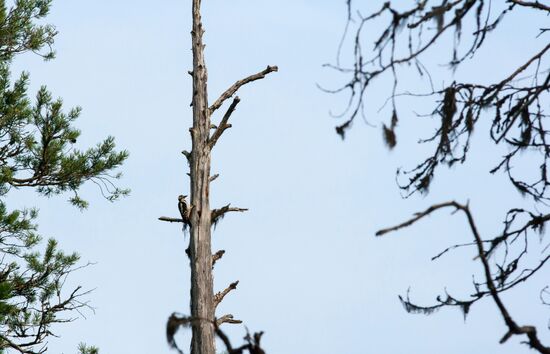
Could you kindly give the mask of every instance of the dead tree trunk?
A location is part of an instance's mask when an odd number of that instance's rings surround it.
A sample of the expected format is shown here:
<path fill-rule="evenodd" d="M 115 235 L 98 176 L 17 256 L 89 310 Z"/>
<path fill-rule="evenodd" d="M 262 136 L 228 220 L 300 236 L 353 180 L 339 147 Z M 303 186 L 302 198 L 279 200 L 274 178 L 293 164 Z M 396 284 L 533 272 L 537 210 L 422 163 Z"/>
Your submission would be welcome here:
<path fill-rule="evenodd" d="M 187 322 L 191 322 L 192 330 L 191 354 L 215 354 L 215 329 L 223 323 L 242 323 L 229 314 L 216 318 L 215 313 L 216 307 L 230 291 L 236 288 L 238 281 L 233 282 L 224 290 L 214 294 L 212 270 L 215 262 L 221 258 L 225 251 L 221 250 L 212 255 L 211 238 L 211 226 L 218 221 L 228 212 L 241 212 L 247 209 L 231 207 L 229 204 L 218 209 L 211 210 L 209 204 L 209 185 L 218 175 L 210 176 L 211 151 L 226 129 L 230 128 L 229 119 L 241 99 L 235 97 L 217 126 L 211 125 L 211 116 L 218 109 L 244 85 L 250 82 L 264 78 L 268 74 L 278 70 L 276 66 L 268 66 L 265 70 L 238 81 L 227 89 L 213 104 L 209 106 L 207 91 L 207 70 L 204 57 L 204 45 L 202 39 L 204 31 L 201 20 L 201 0 L 192 0 L 192 34 L 193 70 L 189 73 L 193 76 L 193 95 L 192 99 L 193 115 L 193 126 L 190 130 L 192 142 L 192 152 L 184 151 L 190 167 L 191 193 L 191 202 L 189 218 L 183 212 L 181 218 L 159 217 L 163 221 L 181 223 L 190 226 L 190 243 L 187 251 L 191 267 L 191 317 Z M 169 340 L 173 346 L 177 347 L 171 338 Z M 173 324 L 178 326 L 177 319 Z"/>
<path fill-rule="evenodd" d="M 209 186 L 211 155 L 209 145 L 210 117 L 207 94 L 207 71 L 204 58 L 204 47 L 202 39 L 204 31 L 201 21 L 200 0 L 193 0 L 192 10 L 193 22 L 192 28 L 193 76 L 193 96 L 192 100 L 193 114 L 193 127 L 191 128 L 192 148 L 190 165 L 191 185 L 191 203 L 192 207 L 191 218 L 191 234 L 189 252 L 191 267 L 191 315 L 194 319 L 191 349 L 191 354 L 215 354 L 214 335 L 214 329 L 211 322 L 214 318 L 213 286 L 211 240 L 211 212 L 209 204 Z"/>

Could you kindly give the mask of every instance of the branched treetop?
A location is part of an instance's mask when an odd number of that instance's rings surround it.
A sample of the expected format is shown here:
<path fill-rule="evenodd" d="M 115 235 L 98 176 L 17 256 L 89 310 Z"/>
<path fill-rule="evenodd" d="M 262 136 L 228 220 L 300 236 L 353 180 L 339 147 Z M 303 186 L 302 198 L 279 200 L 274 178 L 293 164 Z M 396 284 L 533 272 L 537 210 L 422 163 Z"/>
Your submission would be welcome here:
<path fill-rule="evenodd" d="M 29 75 L 25 72 L 12 84 L 10 80 L 10 64 L 18 53 L 33 52 L 47 59 L 53 58 L 52 44 L 56 31 L 52 25 L 38 25 L 37 21 L 41 20 L 48 14 L 51 0 L 18 0 L 9 9 L 4 1 L 0 0 L 0 353 L 8 349 L 21 353 L 44 353 L 47 348 L 47 340 L 52 334 L 52 324 L 69 322 L 81 314 L 80 310 L 88 306 L 83 296 L 88 294 L 79 287 L 68 291 L 64 286 L 67 276 L 81 266 L 77 265 L 79 258 L 75 253 L 67 254 L 59 250 L 57 242 L 51 238 L 39 253 L 40 236 L 36 224 L 37 211 L 33 209 L 10 210 L 4 199 L 11 190 L 22 188 L 32 188 L 42 195 L 49 196 L 71 191 L 73 195 L 71 202 L 81 208 L 88 204 L 78 196 L 78 189 L 87 181 L 95 182 L 106 199 L 113 200 L 129 192 L 115 186 L 113 181 L 121 176 L 114 172 L 124 161 L 129 154 L 115 151 L 114 140 L 109 137 L 92 148 L 80 151 L 76 146 L 80 132 L 71 125 L 80 115 L 80 107 L 64 112 L 61 99 L 54 99 L 44 86 L 38 92 L 34 101 L 28 98 Z M 82 345 L 79 349 L 81 353 L 97 353 L 97 348 Z"/>

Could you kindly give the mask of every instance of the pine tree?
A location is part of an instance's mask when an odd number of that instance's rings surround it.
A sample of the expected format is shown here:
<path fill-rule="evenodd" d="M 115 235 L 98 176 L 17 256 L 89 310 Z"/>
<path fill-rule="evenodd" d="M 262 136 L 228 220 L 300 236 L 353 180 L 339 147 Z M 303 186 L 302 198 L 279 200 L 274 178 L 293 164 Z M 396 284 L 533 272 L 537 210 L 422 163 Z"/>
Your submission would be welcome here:
<path fill-rule="evenodd" d="M 21 188 L 31 188 L 40 195 L 51 196 L 69 192 L 73 195 L 69 202 L 82 209 L 88 205 L 78 194 L 79 188 L 87 181 L 92 181 L 100 186 L 102 194 L 109 200 L 115 200 L 129 191 L 115 187 L 112 180 L 119 178 L 119 173 L 110 178 L 111 172 L 121 165 L 128 155 L 126 151 L 116 152 L 113 138 L 109 137 L 92 148 L 78 151 L 76 145 L 80 132 L 71 125 L 78 118 L 81 111 L 78 107 L 65 111 L 61 99 L 54 99 L 45 86 L 41 88 L 34 99 L 30 99 L 28 91 L 29 74 L 23 73 L 12 84 L 10 66 L 17 55 L 32 52 L 48 60 L 55 58 L 52 46 L 57 33 L 54 26 L 39 24 L 49 12 L 51 0 L 17 0 L 9 7 L 4 0 L 0 0 L 0 352 L 5 352 L 8 348 L 21 353 L 42 353 L 46 351 L 48 337 L 53 335 L 52 324 L 68 322 L 87 301 L 80 298 L 86 294 L 80 287 L 68 290 L 63 286 L 66 278 L 77 266 L 79 258 L 75 253 L 67 254 L 60 250 L 56 241 L 52 239 L 48 240 L 43 251 L 36 223 L 37 210 L 32 208 L 21 210 L 12 210 L 7 207 L 6 197 Z M 89 352 L 93 348 L 81 347 Z"/>

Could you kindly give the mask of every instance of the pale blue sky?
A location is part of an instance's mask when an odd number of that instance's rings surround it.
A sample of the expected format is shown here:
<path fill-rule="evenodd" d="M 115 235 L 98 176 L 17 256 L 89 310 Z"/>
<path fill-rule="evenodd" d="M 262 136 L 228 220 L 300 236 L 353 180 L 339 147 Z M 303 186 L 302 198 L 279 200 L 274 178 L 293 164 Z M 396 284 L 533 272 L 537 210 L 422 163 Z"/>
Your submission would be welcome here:
<path fill-rule="evenodd" d="M 484 142 L 487 132 L 479 128 L 468 165 L 440 171 L 428 196 L 401 200 L 394 179 L 397 166 L 410 167 L 431 150 L 415 142 L 433 131 L 429 122 L 416 120 L 411 111 L 424 112 L 430 109 L 407 100 L 400 103 L 399 146 L 391 153 L 383 145 L 379 128 L 370 128 L 358 120 L 343 143 L 333 130 L 336 123 L 327 113 L 342 106 L 346 98 L 322 94 L 315 85 L 335 86 L 344 79 L 320 66 L 333 60 L 345 19 L 344 0 L 238 1 L 204 0 L 204 15 L 211 100 L 236 80 L 270 65 L 278 65 L 281 71 L 242 89 L 240 106 L 232 118 L 233 128 L 225 133 L 213 155 L 213 172 L 222 175 L 212 186 L 212 206 L 228 203 L 251 209 L 244 215 L 228 215 L 214 231 L 214 248 L 228 251 L 215 268 L 215 288 L 221 289 L 234 280 L 240 280 L 239 288 L 225 299 L 217 314 L 232 313 L 252 330 L 265 330 L 264 345 L 269 354 L 310 353 L 320 354 L 405 353 L 516 353 L 529 351 L 515 339 L 503 347 L 497 343 L 506 330 L 491 301 L 473 307 L 466 323 L 458 310 L 444 310 L 430 317 L 406 314 L 396 297 L 409 287 L 420 304 L 430 304 L 446 285 L 452 294 L 468 296 L 472 273 L 480 271 L 472 250 L 457 252 L 433 264 L 429 258 L 450 244 L 470 241 L 463 219 L 443 212 L 411 229 L 379 239 L 372 237 L 377 229 L 397 223 L 434 202 L 469 199 L 487 238 L 499 228 L 504 210 L 515 203 L 531 208 L 532 204 L 516 195 L 504 178 L 489 176 L 487 162 L 499 154 Z M 186 243 L 179 226 L 157 222 L 158 215 L 177 215 L 177 195 L 188 192 L 187 166 L 180 150 L 189 149 L 190 103 L 190 1 L 100 0 L 90 1 L 56 0 L 49 20 L 60 32 L 56 42 L 57 60 L 45 63 L 29 55 L 18 60 L 13 71 L 30 70 L 33 90 L 44 83 L 69 106 L 80 105 L 85 109 L 77 125 L 83 130 L 81 146 L 91 145 L 107 135 L 115 135 L 119 147 L 131 151 L 121 184 L 132 189 L 131 196 L 113 205 L 101 199 L 94 185 L 85 187 L 82 194 L 92 202 L 88 211 L 80 212 L 62 198 L 43 199 L 24 191 L 14 196 L 13 204 L 40 207 L 40 227 L 44 235 L 57 237 L 65 250 L 77 250 L 84 260 L 98 263 L 75 274 L 70 283 L 97 289 L 88 297 L 97 311 L 72 324 L 58 327 L 61 338 L 50 341 L 50 352 L 71 354 L 81 340 L 99 346 L 102 353 L 171 353 L 165 341 L 165 321 L 173 311 L 188 313 L 189 277 Z M 533 19 L 522 16 L 506 20 L 500 33 L 479 54 L 479 65 L 466 64 L 455 75 L 482 80 L 499 78 L 541 45 L 533 39 L 538 28 L 524 25 Z M 547 269 L 529 288 L 503 296 L 519 323 L 541 325 L 543 339 L 550 340 L 546 326 L 550 309 L 539 304 L 537 289 L 549 276 Z M 369 90 L 367 114 L 374 125 L 390 117 L 388 109 L 376 113 L 389 92 L 390 76 Z M 427 63 L 439 74 L 450 52 L 438 50 Z M 407 88 L 427 88 L 427 83 L 405 73 L 401 80 Z M 245 333 L 241 325 L 227 329 L 236 344 Z M 453 78 L 439 76 L 436 86 Z M 185 335 L 178 339 L 186 349 Z"/>

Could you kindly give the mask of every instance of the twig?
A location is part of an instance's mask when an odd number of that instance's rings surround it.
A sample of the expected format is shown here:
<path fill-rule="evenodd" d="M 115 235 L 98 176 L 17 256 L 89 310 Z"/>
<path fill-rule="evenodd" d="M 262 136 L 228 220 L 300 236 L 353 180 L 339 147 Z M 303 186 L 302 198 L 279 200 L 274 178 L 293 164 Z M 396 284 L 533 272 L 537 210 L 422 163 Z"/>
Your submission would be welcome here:
<path fill-rule="evenodd" d="M 407 227 L 413 224 L 426 216 L 439 209 L 447 207 L 453 207 L 458 208 L 458 203 L 453 201 L 449 202 L 433 205 L 426 210 L 422 212 L 415 213 L 413 218 L 398 225 L 388 228 L 380 230 L 376 232 L 375 236 L 381 236 L 387 233 L 396 231 L 403 228 Z"/>

